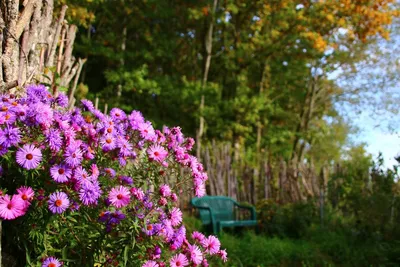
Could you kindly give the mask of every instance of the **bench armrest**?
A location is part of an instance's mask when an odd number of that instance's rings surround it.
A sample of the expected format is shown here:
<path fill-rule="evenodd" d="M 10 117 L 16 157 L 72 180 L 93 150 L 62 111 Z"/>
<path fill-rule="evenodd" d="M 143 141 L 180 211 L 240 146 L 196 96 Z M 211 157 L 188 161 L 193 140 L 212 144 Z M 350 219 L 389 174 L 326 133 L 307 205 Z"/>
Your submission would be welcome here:
<path fill-rule="evenodd" d="M 250 210 L 251 214 L 251 218 L 252 220 L 256 220 L 256 211 L 254 207 L 252 206 L 247 206 L 241 205 L 236 202 L 235 201 L 235 206 L 236 206 L 242 209 L 246 209 Z"/>
<path fill-rule="evenodd" d="M 210 218 L 214 233 L 216 230 L 217 232 L 217 221 L 216 221 L 214 213 L 211 207 L 206 207 L 194 205 L 193 206 L 198 209 L 208 210 L 210 214 Z"/>

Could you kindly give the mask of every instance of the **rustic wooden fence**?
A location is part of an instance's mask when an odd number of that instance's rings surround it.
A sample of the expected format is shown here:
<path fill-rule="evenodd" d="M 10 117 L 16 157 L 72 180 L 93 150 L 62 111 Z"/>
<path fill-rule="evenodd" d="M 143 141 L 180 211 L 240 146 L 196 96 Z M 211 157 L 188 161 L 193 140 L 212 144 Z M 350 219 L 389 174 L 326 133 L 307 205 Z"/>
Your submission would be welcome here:
<path fill-rule="evenodd" d="M 245 202 L 255 205 L 259 200 L 266 199 L 272 199 L 277 202 L 282 203 L 289 203 L 303 201 L 310 199 L 317 199 L 326 198 L 327 193 L 328 169 L 323 167 L 321 171 L 316 171 L 316 169 L 312 164 L 304 162 L 300 163 L 293 160 L 288 162 L 281 158 L 272 160 L 266 155 L 262 157 L 255 163 L 244 159 L 244 148 L 238 148 L 229 143 L 222 143 L 212 142 L 210 145 L 205 147 L 202 152 L 201 159 L 209 178 L 207 185 L 207 195 L 222 195 L 231 197 L 241 202 Z M 188 208 L 187 204 L 193 196 L 189 187 L 181 191 L 181 208 Z"/>

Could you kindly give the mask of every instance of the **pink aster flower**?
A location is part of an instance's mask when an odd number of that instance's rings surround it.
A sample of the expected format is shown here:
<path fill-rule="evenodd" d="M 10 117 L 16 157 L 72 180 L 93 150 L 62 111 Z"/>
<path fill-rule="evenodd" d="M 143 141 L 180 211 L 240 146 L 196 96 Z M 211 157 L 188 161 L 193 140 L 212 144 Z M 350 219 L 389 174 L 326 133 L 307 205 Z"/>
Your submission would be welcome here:
<path fill-rule="evenodd" d="M 201 251 L 198 246 L 194 245 L 189 245 L 188 248 L 189 248 L 190 260 L 196 265 L 201 263 L 203 259 L 203 255 Z"/>
<path fill-rule="evenodd" d="M 42 158 L 42 154 L 40 150 L 33 145 L 31 144 L 25 144 L 21 149 L 20 147 L 16 153 L 16 159 L 17 163 L 26 169 L 33 169 L 37 168 Z"/>
<path fill-rule="evenodd" d="M 157 262 L 150 260 L 148 261 L 147 261 L 141 266 L 144 267 L 159 267 L 159 264 Z"/>
<path fill-rule="evenodd" d="M 13 195 L 11 199 L 9 195 L 5 195 L 5 196 L 0 197 L 0 218 L 4 219 L 5 220 L 11 220 L 21 216 L 25 213 L 24 211 L 25 205 L 23 200 L 17 195 Z"/>
<path fill-rule="evenodd" d="M 133 187 L 130 190 L 130 191 L 135 198 L 140 201 L 142 201 L 143 200 L 145 195 L 142 189 Z"/>
<path fill-rule="evenodd" d="M 205 195 L 206 193 L 206 189 L 204 183 L 202 183 L 197 185 L 196 185 L 194 189 L 195 193 L 196 198 L 197 197 L 201 197 Z"/>
<path fill-rule="evenodd" d="M 227 257 L 227 253 L 225 249 L 224 250 L 220 250 L 218 253 L 218 255 L 222 260 L 223 262 L 227 262 L 228 258 Z"/>
<path fill-rule="evenodd" d="M 45 259 L 42 264 L 42 267 L 59 267 L 61 266 L 61 262 L 57 259 L 53 257 L 49 257 Z"/>
<path fill-rule="evenodd" d="M 196 241 L 200 242 L 198 243 L 204 242 L 202 241 L 206 238 L 205 237 L 202 233 L 195 231 L 192 234 L 192 238 Z"/>
<path fill-rule="evenodd" d="M 202 241 L 201 244 L 207 253 L 211 255 L 218 253 L 218 252 L 220 249 L 220 242 L 215 236 L 211 235 L 210 236 Z"/>
<path fill-rule="evenodd" d="M 138 129 L 140 132 L 141 137 L 147 140 L 152 140 L 155 136 L 155 131 L 151 123 L 152 122 L 143 122 L 138 124 Z"/>
<path fill-rule="evenodd" d="M 162 146 L 156 144 L 151 146 L 147 149 L 147 153 L 150 160 L 152 160 L 160 162 L 165 161 L 163 160 L 167 157 L 168 153 Z"/>
<path fill-rule="evenodd" d="M 189 263 L 186 256 L 185 255 L 180 253 L 174 256 L 170 259 L 170 266 L 173 267 L 181 267 L 188 266 L 189 264 Z"/>
<path fill-rule="evenodd" d="M 27 201 L 32 201 L 34 194 L 34 192 L 32 188 L 31 187 L 23 186 L 17 189 L 18 194 L 21 198 L 22 200 Z"/>
<path fill-rule="evenodd" d="M 52 194 L 51 194 L 48 202 L 49 208 L 52 213 L 56 213 L 60 214 L 64 212 L 69 206 L 70 202 L 67 195 L 63 192 L 56 192 Z"/>
<path fill-rule="evenodd" d="M 33 200 L 34 193 L 33 189 L 30 187 L 23 186 L 17 189 L 18 194 L 16 195 L 19 197 L 23 200 L 24 204 L 24 212 L 26 212 L 31 203 L 29 202 Z"/>
<path fill-rule="evenodd" d="M 159 191 L 162 196 L 165 197 L 169 197 L 171 193 L 171 190 L 169 186 L 165 184 L 161 186 Z"/>
<path fill-rule="evenodd" d="M 120 186 L 112 189 L 108 196 L 108 197 L 111 202 L 111 204 L 118 208 L 120 208 L 129 204 L 130 200 L 130 194 L 129 190 L 125 187 L 124 186 Z"/>
<path fill-rule="evenodd" d="M 178 226 L 182 221 L 182 213 L 180 209 L 175 207 L 171 210 L 171 211 L 169 215 L 172 226 Z"/>

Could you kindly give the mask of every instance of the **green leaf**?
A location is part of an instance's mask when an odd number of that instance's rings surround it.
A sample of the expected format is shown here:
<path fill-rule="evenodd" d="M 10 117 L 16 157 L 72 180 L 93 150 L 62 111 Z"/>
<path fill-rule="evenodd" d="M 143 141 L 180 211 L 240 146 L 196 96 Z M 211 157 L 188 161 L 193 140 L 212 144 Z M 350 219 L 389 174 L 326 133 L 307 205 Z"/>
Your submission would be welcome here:
<path fill-rule="evenodd" d="M 28 248 L 26 242 L 24 241 L 23 243 L 25 248 L 26 256 L 26 261 L 29 266 L 33 265 L 31 263 L 31 261 Z"/>
<path fill-rule="evenodd" d="M 126 245 L 124 251 L 124 267 L 126 267 L 126 265 L 128 261 L 128 255 L 129 249 L 129 245 Z"/>

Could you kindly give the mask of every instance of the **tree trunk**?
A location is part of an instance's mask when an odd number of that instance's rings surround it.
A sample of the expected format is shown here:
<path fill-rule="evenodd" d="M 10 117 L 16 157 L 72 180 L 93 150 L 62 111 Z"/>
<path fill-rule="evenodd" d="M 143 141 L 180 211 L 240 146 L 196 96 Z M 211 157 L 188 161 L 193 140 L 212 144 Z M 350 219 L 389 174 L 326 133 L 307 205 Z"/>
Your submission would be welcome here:
<path fill-rule="evenodd" d="M 127 32 L 127 28 L 125 25 L 122 32 L 122 38 L 121 49 L 122 55 L 120 61 L 120 67 L 122 70 L 125 64 L 124 56 L 126 48 Z M 122 86 L 121 82 L 120 83 L 117 87 L 117 97 L 120 98 L 122 94 Z"/>
<path fill-rule="evenodd" d="M 208 76 L 211 62 L 212 52 L 212 41 L 215 16 L 216 9 L 218 4 L 218 0 L 214 0 L 213 3 L 212 12 L 210 13 L 211 19 L 210 17 L 210 22 L 205 38 L 205 46 L 206 58 L 204 68 L 202 83 L 201 88 L 202 92 L 199 111 L 200 111 L 199 129 L 197 130 L 196 137 L 197 141 L 196 154 L 198 158 L 200 158 L 201 152 L 201 147 L 202 137 L 204 133 L 204 118 L 203 114 L 205 102 L 203 90 L 208 80 Z"/>
<path fill-rule="evenodd" d="M 300 141 L 300 134 L 307 132 L 310 121 L 311 121 L 314 110 L 314 107 L 316 95 L 317 79 L 310 73 L 310 80 L 303 106 L 300 116 L 300 121 L 297 126 L 295 134 L 296 134 L 295 141 L 294 139 L 291 159 L 301 163 L 304 154 L 305 142 L 301 144 L 298 150 L 298 145 Z"/>
<path fill-rule="evenodd" d="M 19 1 L 11 0 L 2 1 L 0 5 L 0 91 L 7 91 L 18 86 L 22 87 L 33 80 L 33 79 L 55 85 L 53 87 L 55 94 L 59 85 L 69 87 L 69 83 L 76 75 L 80 75 L 78 71 L 79 64 L 74 69 L 73 66 L 75 59 L 71 58 L 74 36 L 76 29 L 75 25 L 67 26 L 64 20 L 67 7 L 64 5 L 57 20 L 53 21 L 53 11 L 54 5 L 53 0 L 25 0 L 20 10 Z M 52 73 L 57 70 L 61 79 L 60 84 L 55 84 L 54 73 Z M 63 51 L 64 43 L 65 39 L 67 39 L 65 52 Z M 44 70 L 48 71 L 46 79 L 43 75 Z M 55 61 L 58 67 L 53 71 Z"/>

